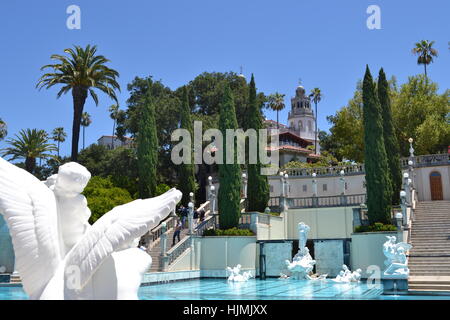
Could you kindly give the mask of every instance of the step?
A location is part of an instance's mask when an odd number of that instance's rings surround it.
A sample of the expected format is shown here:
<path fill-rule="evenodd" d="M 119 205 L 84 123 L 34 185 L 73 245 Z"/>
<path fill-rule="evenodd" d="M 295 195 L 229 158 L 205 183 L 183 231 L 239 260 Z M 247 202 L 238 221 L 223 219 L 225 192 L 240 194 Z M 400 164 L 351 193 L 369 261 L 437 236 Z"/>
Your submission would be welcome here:
<path fill-rule="evenodd" d="M 445 272 L 450 272 L 450 268 L 447 266 L 439 266 L 435 265 L 431 266 L 415 266 L 409 265 L 410 271 L 412 272 L 416 272 L 418 273 L 423 271 L 428 272 L 440 271 Z"/>
<path fill-rule="evenodd" d="M 415 291 L 423 291 L 442 292 L 448 292 L 450 295 L 450 285 L 443 285 L 437 284 L 433 285 L 429 284 L 420 284 L 422 285 L 409 284 L 408 286 L 408 290 Z"/>
<path fill-rule="evenodd" d="M 443 271 L 424 272 L 423 271 L 417 272 L 413 272 L 413 270 L 410 270 L 410 276 L 450 276 L 450 271 L 445 272 Z"/>

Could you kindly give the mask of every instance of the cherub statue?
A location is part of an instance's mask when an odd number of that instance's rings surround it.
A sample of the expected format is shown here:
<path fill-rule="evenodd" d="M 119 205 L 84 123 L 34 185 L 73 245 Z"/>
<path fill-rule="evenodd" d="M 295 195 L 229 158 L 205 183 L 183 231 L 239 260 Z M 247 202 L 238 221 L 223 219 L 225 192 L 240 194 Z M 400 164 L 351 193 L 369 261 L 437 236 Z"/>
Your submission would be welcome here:
<path fill-rule="evenodd" d="M 251 272 L 245 272 L 242 274 L 240 274 L 241 270 L 241 266 L 239 263 L 237 266 L 233 268 L 227 267 L 227 270 L 230 274 L 229 278 L 228 276 L 228 281 L 242 282 L 246 281 L 252 277 L 252 276 Z"/>
<path fill-rule="evenodd" d="M 230 275 L 228 278 L 229 281 L 233 281 L 235 277 L 239 276 L 240 274 L 241 269 L 241 265 L 239 263 L 237 266 L 233 268 L 227 267 L 227 271 L 231 274 Z"/>
<path fill-rule="evenodd" d="M 90 214 L 85 197 L 81 193 L 90 179 L 90 173 L 82 166 L 76 163 L 69 163 L 61 166 L 57 176 L 51 176 L 44 184 L 27 172 L 0 158 L 0 211 L 4 216 L 10 231 L 16 257 L 16 268 L 21 276 L 24 289 L 31 299 L 137 299 L 137 293 L 143 275 L 151 265 L 151 257 L 144 251 L 136 247 L 136 240 L 157 224 L 170 213 L 181 198 L 179 190 L 173 189 L 158 197 L 143 200 L 139 199 L 117 207 L 105 214 L 92 226 L 88 222 Z"/>
<path fill-rule="evenodd" d="M 388 240 L 383 245 L 383 252 L 387 259 L 384 262 L 387 268 L 384 273 L 386 275 L 396 275 L 409 276 L 409 269 L 407 263 L 406 252 L 413 247 L 409 244 L 402 242 L 396 243 L 396 236 L 387 236 Z"/>
<path fill-rule="evenodd" d="M 361 278 L 362 269 L 358 269 L 355 271 L 351 272 L 349 268 L 345 264 L 341 267 L 343 268 L 336 277 L 333 281 L 338 282 L 348 283 L 349 282 L 359 282 Z"/>

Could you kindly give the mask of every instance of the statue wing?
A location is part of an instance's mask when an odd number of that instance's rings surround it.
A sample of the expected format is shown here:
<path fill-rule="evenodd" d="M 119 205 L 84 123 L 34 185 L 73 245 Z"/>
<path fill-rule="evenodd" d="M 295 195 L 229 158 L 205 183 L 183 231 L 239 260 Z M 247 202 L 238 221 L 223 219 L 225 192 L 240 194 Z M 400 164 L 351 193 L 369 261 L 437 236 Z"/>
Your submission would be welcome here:
<path fill-rule="evenodd" d="M 412 247 L 412 245 L 404 242 L 400 242 L 396 244 L 395 245 L 395 252 L 396 252 L 398 248 L 402 247 L 405 251 L 405 252 L 411 249 Z"/>
<path fill-rule="evenodd" d="M 76 266 L 80 267 L 80 280 L 81 288 L 83 288 L 105 259 L 112 253 L 122 249 L 129 248 L 134 239 L 140 237 L 156 225 L 172 211 L 175 210 L 175 206 L 181 199 L 182 193 L 176 189 L 172 189 L 162 195 L 157 197 L 143 200 L 139 199 L 117 207 L 104 215 L 91 226 L 83 237 L 66 256 L 65 267 Z"/>
<path fill-rule="evenodd" d="M 26 171 L 0 158 L 0 214 L 2 213 L 7 223 L 12 240 L 15 254 L 16 269 L 20 274 L 25 291 L 31 296 L 38 294 L 43 290 L 48 282 L 53 276 L 61 260 L 58 238 L 56 201 L 53 192 L 43 183 Z"/>

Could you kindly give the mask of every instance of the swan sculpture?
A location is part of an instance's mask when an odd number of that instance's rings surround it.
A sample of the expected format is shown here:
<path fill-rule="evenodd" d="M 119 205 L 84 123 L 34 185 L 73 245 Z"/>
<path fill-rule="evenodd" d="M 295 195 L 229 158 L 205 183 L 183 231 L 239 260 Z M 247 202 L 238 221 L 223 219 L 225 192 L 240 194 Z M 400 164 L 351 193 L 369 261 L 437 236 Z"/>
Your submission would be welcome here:
<path fill-rule="evenodd" d="M 182 197 L 180 190 L 172 189 L 160 196 L 146 200 L 139 199 L 114 208 L 99 219 L 92 226 L 88 222 L 91 213 L 87 206 L 86 198 L 81 194 L 88 182 L 91 176 L 88 170 L 80 164 L 72 162 L 60 166 L 58 174 L 51 177 L 44 183 L 26 171 L 0 158 L 0 213 L 3 214 L 11 235 L 16 259 L 16 268 L 22 279 L 23 288 L 31 299 L 139 299 L 137 294 L 143 275 L 151 265 L 151 257 L 137 246 L 139 238 L 170 214 Z"/>

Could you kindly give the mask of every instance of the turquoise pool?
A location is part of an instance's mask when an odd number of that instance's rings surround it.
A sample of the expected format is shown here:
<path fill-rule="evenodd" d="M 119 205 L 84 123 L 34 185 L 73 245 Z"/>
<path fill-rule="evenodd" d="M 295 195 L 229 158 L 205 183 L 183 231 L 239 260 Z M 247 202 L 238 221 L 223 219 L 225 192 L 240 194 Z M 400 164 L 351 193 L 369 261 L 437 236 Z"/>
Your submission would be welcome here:
<path fill-rule="evenodd" d="M 450 300 L 450 296 L 422 296 L 402 295 L 394 296 L 382 295 L 382 288 L 369 288 L 366 283 L 354 284 L 348 284 L 338 283 L 328 280 L 322 282 L 294 280 L 268 279 L 264 281 L 252 279 L 245 283 L 238 283 L 228 282 L 223 279 L 200 279 L 194 280 L 174 282 L 141 287 L 139 291 L 139 297 L 143 300 L 317 300 L 426 300 Z M 0 300 L 22 300 L 28 298 L 21 287 L 0 287 Z"/>

